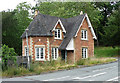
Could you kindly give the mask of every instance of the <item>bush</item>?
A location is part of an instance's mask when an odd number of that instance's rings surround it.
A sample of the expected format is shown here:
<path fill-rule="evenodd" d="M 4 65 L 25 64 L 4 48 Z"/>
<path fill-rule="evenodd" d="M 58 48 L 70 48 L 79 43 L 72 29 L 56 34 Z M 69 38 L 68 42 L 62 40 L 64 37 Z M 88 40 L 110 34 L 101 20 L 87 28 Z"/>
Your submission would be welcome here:
<path fill-rule="evenodd" d="M 4 70 L 8 69 L 8 61 L 13 61 L 15 64 L 16 58 L 17 57 L 14 57 L 18 55 L 16 54 L 14 48 L 10 48 L 6 45 L 4 45 L 6 44 L 2 45 L 2 51 L 1 49 L 0 57 L 2 57 L 2 69 Z M 14 64 L 13 63 L 13 65 L 14 65 Z"/>
<path fill-rule="evenodd" d="M 29 70 L 24 68 L 25 67 L 16 67 L 18 68 L 12 67 L 8 67 L 8 69 L 3 72 L 2 75 L 2 76 L 9 77 L 17 76 L 24 75 L 29 73 Z"/>
<path fill-rule="evenodd" d="M 85 59 L 79 59 L 81 60 L 77 61 L 77 65 L 85 65 Z"/>

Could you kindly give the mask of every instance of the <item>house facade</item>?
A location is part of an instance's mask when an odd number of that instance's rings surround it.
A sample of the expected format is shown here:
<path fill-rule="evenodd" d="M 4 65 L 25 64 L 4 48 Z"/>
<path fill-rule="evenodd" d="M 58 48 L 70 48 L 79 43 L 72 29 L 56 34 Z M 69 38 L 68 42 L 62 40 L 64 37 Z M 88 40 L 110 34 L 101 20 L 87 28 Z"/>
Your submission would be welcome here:
<path fill-rule="evenodd" d="M 86 58 L 94 56 L 94 39 L 97 39 L 92 26 L 89 19 L 87 14 L 81 14 L 81 15 L 69 18 L 61 18 L 53 16 L 45 15 L 38 13 L 28 27 L 28 33 L 27 31 L 28 37 L 29 55 L 32 56 L 32 60 L 35 61 L 44 61 L 57 60 L 59 56 L 60 57 L 64 60 L 66 60 L 70 62 L 75 62 L 83 58 Z M 22 34 L 21 39 L 22 37 L 22 56 L 27 56 L 28 52 L 27 48 L 26 35 L 26 31 Z"/>

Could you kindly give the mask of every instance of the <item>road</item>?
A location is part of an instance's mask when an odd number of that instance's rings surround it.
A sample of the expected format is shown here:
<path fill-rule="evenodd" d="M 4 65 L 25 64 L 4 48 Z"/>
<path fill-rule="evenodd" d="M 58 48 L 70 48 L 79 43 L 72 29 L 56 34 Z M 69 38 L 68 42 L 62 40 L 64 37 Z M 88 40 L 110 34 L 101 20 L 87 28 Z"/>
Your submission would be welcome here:
<path fill-rule="evenodd" d="M 99 65 L 88 67 L 80 68 L 69 70 L 55 72 L 51 73 L 38 75 L 30 76 L 17 77 L 11 78 L 6 78 L 1 80 L 6 81 L 118 81 L 118 62 L 114 62 L 114 63 L 105 64 L 101 65 Z"/>

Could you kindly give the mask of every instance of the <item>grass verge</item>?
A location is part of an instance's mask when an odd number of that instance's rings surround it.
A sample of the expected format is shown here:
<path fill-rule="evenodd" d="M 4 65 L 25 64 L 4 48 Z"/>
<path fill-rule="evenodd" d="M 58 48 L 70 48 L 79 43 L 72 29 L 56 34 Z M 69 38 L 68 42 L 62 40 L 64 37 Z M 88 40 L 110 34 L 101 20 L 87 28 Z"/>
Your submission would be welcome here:
<path fill-rule="evenodd" d="M 112 58 L 89 58 L 87 59 L 83 59 L 79 60 L 76 64 L 65 64 L 64 61 L 58 61 L 60 60 L 56 61 L 46 62 L 43 63 L 39 62 L 35 62 L 31 64 L 31 66 L 30 70 L 27 69 L 23 67 L 16 67 L 18 68 L 12 67 L 8 68 L 8 70 L 3 71 L 2 74 L 3 77 L 11 77 L 18 76 L 31 75 L 35 75 L 47 72 L 51 72 L 61 70 L 75 68 L 79 67 L 79 65 L 91 66 L 92 65 L 100 64 L 116 61 L 116 59 Z"/>

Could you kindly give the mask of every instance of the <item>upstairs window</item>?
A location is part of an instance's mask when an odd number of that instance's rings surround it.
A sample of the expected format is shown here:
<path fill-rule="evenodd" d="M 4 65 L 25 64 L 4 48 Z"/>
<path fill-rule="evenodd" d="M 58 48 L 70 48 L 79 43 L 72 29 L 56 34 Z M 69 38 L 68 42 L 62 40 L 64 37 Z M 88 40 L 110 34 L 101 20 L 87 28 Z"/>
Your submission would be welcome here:
<path fill-rule="evenodd" d="M 55 32 L 55 39 L 61 39 L 61 30 L 60 29 L 56 29 Z"/>
<path fill-rule="evenodd" d="M 87 51 L 87 48 L 82 48 L 82 58 L 87 58 L 88 57 L 87 53 L 88 55 Z"/>
<path fill-rule="evenodd" d="M 87 40 L 87 30 L 81 30 L 81 39 L 83 40 Z"/>
<path fill-rule="evenodd" d="M 52 58 L 53 60 L 57 60 L 58 56 L 58 48 L 52 48 Z"/>

